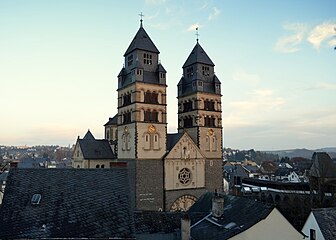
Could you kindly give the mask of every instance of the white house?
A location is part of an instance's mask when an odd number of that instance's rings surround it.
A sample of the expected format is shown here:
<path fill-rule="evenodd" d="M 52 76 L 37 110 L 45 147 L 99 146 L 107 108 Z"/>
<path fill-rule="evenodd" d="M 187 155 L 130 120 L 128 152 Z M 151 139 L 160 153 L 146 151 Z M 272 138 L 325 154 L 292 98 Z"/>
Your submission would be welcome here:
<path fill-rule="evenodd" d="M 335 207 L 333 208 L 327 208 L 313 209 L 307 219 L 303 227 L 302 232 L 309 237 L 310 240 L 335 240 L 336 238 L 336 209 Z"/>

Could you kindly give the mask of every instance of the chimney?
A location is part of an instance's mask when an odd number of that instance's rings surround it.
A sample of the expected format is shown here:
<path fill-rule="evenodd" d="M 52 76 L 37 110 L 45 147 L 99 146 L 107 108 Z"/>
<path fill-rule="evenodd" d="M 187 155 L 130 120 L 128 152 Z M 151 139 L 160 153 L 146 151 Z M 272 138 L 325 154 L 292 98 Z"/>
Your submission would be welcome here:
<path fill-rule="evenodd" d="M 219 195 L 217 192 L 217 190 L 215 190 L 215 194 L 212 201 L 212 215 L 217 218 L 219 218 L 223 215 L 224 211 L 224 197 Z"/>
<path fill-rule="evenodd" d="M 190 222 L 191 222 L 188 214 L 186 213 L 181 219 L 181 240 L 189 240 L 190 238 Z"/>

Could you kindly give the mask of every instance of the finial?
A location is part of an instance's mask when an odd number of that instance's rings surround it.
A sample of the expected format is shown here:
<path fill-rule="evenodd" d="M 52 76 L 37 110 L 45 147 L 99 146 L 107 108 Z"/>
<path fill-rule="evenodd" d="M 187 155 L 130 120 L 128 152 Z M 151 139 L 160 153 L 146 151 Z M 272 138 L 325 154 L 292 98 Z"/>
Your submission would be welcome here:
<path fill-rule="evenodd" d="M 140 18 L 140 27 L 142 27 L 142 25 L 143 19 L 141 19 L 145 16 L 142 14 L 142 12 L 139 14 Z"/>
<path fill-rule="evenodd" d="M 196 34 L 195 35 L 197 36 L 196 41 L 197 39 L 197 44 L 199 40 L 199 32 L 198 31 L 199 27 L 196 27 Z"/>

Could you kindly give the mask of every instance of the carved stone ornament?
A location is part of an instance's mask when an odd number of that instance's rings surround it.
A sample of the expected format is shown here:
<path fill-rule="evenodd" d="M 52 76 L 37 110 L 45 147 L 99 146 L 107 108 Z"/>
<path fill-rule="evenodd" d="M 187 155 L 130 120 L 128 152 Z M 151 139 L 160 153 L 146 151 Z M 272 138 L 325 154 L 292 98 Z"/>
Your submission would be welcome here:
<path fill-rule="evenodd" d="M 156 129 L 154 125 L 149 125 L 148 128 L 148 132 L 151 133 L 156 133 Z"/>
<path fill-rule="evenodd" d="M 196 202 L 197 198 L 191 195 L 186 195 L 179 197 L 172 205 L 170 211 L 175 211 L 173 212 L 180 211 L 186 211 Z"/>

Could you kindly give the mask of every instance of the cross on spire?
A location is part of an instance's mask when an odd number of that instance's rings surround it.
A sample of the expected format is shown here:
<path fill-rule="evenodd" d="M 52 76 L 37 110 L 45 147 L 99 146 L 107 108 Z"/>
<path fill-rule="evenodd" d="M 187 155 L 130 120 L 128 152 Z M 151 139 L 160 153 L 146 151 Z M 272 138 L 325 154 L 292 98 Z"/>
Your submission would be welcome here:
<path fill-rule="evenodd" d="M 140 18 L 140 24 L 141 28 L 142 26 L 143 19 L 142 19 L 144 16 L 142 12 L 139 14 Z"/>
<path fill-rule="evenodd" d="M 198 31 L 199 27 L 196 27 L 196 34 L 194 34 L 198 37 L 196 39 L 198 43 L 199 39 L 199 32 Z"/>

